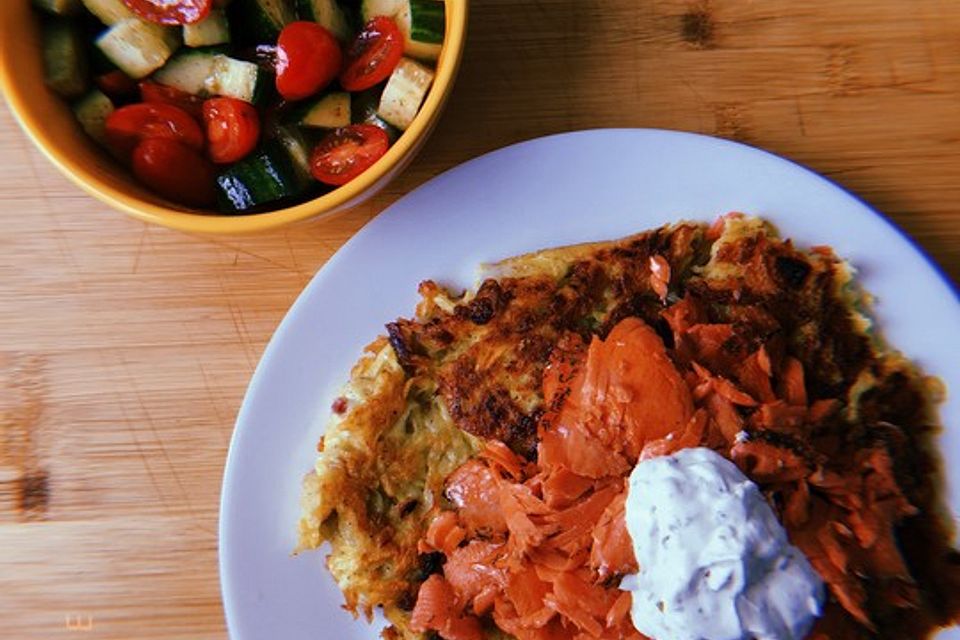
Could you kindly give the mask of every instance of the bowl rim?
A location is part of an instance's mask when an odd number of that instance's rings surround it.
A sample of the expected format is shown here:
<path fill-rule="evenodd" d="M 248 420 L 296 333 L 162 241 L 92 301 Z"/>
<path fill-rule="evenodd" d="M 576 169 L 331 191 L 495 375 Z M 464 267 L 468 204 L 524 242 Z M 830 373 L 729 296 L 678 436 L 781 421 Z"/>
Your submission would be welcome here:
<path fill-rule="evenodd" d="M 329 215 L 346 209 L 360 201 L 382 181 L 386 182 L 413 157 L 438 120 L 451 89 L 459 67 L 465 43 L 468 0 L 445 0 L 447 17 L 446 32 L 432 87 L 413 122 L 375 164 L 355 179 L 322 195 L 299 204 L 260 213 L 236 215 L 201 212 L 193 213 L 145 201 L 108 184 L 70 154 L 63 151 L 43 125 L 41 117 L 31 110 L 28 95 L 32 87 L 21 86 L 13 82 L 7 66 L 13 64 L 9 56 L 0 55 L 0 88 L 14 117 L 34 144 L 63 175 L 86 192 L 102 202 L 136 219 L 183 231 L 207 234 L 243 234 L 273 229 L 306 219 Z M 3 0 L 10 3 L 18 1 L 28 5 L 28 0 Z"/>

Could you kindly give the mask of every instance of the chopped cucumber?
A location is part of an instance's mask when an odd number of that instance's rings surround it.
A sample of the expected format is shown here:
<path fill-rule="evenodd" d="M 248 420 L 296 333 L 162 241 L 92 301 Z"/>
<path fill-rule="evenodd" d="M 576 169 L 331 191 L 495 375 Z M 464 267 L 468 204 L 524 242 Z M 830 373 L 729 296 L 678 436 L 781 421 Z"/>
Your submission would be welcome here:
<path fill-rule="evenodd" d="M 225 12 L 218 9 L 212 9 L 206 18 L 198 23 L 183 25 L 184 44 L 190 47 L 202 47 L 222 44 L 230 42 L 230 35 L 229 26 Z"/>
<path fill-rule="evenodd" d="M 362 0 L 361 9 L 363 20 L 366 22 L 377 16 L 385 16 L 393 18 L 402 12 L 406 1 L 404 0 Z"/>
<path fill-rule="evenodd" d="M 302 193 L 307 184 L 284 144 L 277 140 L 270 140 L 262 145 L 250 155 L 227 168 L 217 177 L 218 199 L 222 210 L 230 212 L 245 212 L 253 208 Z"/>
<path fill-rule="evenodd" d="M 405 42 L 404 51 L 406 55 L 419 59 L 433 61 L 439 57 L 445 30 L 445 4 L 440 0 L 362 0 L 362 14 L 365 22 L 377 16 L 386 16 L 394 19 L 404 36 Z"/>
<path fill-rule="evenodd" d="M 354 93 L 351 98 L 352 118 L 352 123 L 365 123 L 370 115 L 376 115 L 382 93 L 383 86 L 376 86 L 369 89 Z"/>
<path fill-rule="evenodd" d="M 330 92 L 320 97 L 306 108 L 299 122 L 301 126 L 324 128 L 335 128 L 349 125 L 351 121 L 351 95 L 346 92 Z"/>
<path fill-rule="evenodd" d="M 191 50 L 203 52 L 213 55 L 229 55 L 234 52 L 234 47 L 232 47 L 231 43 L 227 43 L 223 44 L 194 48 Z"/>
<path fill-rule="evenodd" d="M 53 14 L 63 16 L 72 16 L 78 14 L 81 7 L 80 0 L 32 0 L 33 5 L 40 9 Z"/>
<path fill-rule="evenodd" d="M 179 46 L 178 30 L 132 18 L 115 24 L 96 40 L 96 44 L 112 62 L 134 79 L 143 78 L 163 66 Z"/>
<path fill-rule="evenodd" d="M 276 128 L 275 135 L 277 141 L 282 144 L 287 151 L 298 174 L 300 179 L 306 184 L 311 178 L 309 164 L 309 152 L 307 144 L 302 133 L 297 127 L 291 126 L 280 126 Z"/>
<path fill-rule="evenodd" d="M 401 132 L 381 118 L 377 113 L 382 93 L 382 87 L 375 87 L 351 95 L 351 122 L 356 123 L 372 124 L 381 128 L 387 133 L 391 145 L 398 139 Z"/>
<path fill-rule="evenodd" d="M 53 91 L 67 98 L 75 98 L 84 94 L 88 87 L 88 65 L 84 43 L 79 31 L 73 23 L 67 20 L 54 19 L 43 26 L 43 53 L 45 82 Z"/>
<path fill-rule="evenodd" d="M 88 60 L 90 64 L 91 72 L 94 77 L 118 70 L 117 65 L 98 47 L 91 42 L 87 42 L 86 50 L 88 55 Z"/>
<path fill-rule="evenodd" d="M 292 0 L 237 0 L 230 9 L 235 12 L 231 21 L 241 40 L 258 43 L 268 42 L 275 43 L 280 32 L 287 24 L 296 20 L 296 13 L 293 7 Z"/>
<path fill-rule="evenodd" d="M 82 0 L 85 7 L 104 24 L 108 26 L 112 26 L 122 21 L 136 17 L 131 10 L 126 7 L 122 0 Z"/>
<path fill-rule="evenodd" d="M 351 40 L 353 34 L 346 16 L 343 10 L 338 4 L 336 0 L 297 0 L 298 13 L 301 18 L 316 22 L 328 30 L 341 42 L 347 42 Z"/>
<path fill-rule="evenodd" d="M 445 3 L 441 0 L 409 0 L 410 22 L 410 30 L 409 35 L 412 42 L 424 45 L 441 45 L 443 41 L 445 32 Z M 432 59 L 437 58 L 433 55 Z"/>
<path fill-rule="evenodd" d="M 205 86 L 206 92 L 213 95 L 226 96 L 252 103 L 258 102 L 264 93 L 269 83 L 266 73 L 256 64 L 231 58 L 225 55 L 215 55 L 213 61 L 212 74 L 207 78 Z"/>
<path fill-rule="evenodd" d="M 154 79 L 158 82 L 198 96 L 227 96 L 254 103 L 259 101 L 269 89 L 270 81 L 269 74 L 254 63 L 234 59 L 222 54 L 208 50 L 192 49 L 179 53 L 154 75 Z"/>
<path fill-rule="evenodd" d="M 408 58 L 402 58 L 388 80 L 383 92 L 377 112 L 385 121 L 401 130 L 405 130 L 411 123 L 417 114 L 434 77 L 434 71 Z"/>
<path fill-rule="evenodd" d="M 97 89 L 91 91 L 76 103 L 73 108 L 77 120 L 86 133 L 99 144 L 105 144 L 105 126 L 106 120 L 115 108 L 110 98 Z"/>
<path fill-rule="evenodd" d="M 162 84 L 170 86 L 193 95 L 206 95 L 207 80 L 213 75 L 216 54 L 200 50 L 188 49 L 182 51 L 172 58 L 159 70 L 154 74 L 153 79 Z"/>

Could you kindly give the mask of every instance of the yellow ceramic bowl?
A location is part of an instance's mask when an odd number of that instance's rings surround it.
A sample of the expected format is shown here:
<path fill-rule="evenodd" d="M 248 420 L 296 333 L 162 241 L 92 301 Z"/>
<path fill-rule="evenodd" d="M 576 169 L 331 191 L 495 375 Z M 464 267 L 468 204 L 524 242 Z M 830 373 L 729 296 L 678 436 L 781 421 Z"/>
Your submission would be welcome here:
<path fill-rule="evenodd" d="M 129 172 L 114 161 L 82 132 L 67 103 L 44 86 L 38 16 L 28 0 L 0 0 L 0 85 L 9 105 L 25 131 L 40 149 L 67 177 L 96 198 L 138 219 L 190 232 L 211 233 L 242 233 L 274 228 L 297 221 L 337 212 L 358 204 L 382 188 L 411 161 L 436 124 L 453 84 L 464 45 L 467 15 L 467 0 L 446 0 L 446 34 L 433 85 L 413 123 L 375 165 L 352 181 L 321 196 L 295 206 L 249 215 L 226 215 L 189 208 L 166 201 L 138 184 Z"/>

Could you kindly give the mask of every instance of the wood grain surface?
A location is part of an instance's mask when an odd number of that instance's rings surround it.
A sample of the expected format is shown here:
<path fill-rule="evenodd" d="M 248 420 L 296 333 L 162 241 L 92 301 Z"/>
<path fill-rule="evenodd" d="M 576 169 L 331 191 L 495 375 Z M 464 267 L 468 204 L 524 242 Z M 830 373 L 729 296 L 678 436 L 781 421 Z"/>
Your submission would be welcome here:
<path fill-rule="evenodd" d="M 223 462 L 244 388 L 268 338 L 303 286 L 345 240 L 392 201 L 447 168 L 502 145 L 560 131 L 611 126 L 675 128 L 731 137 L 788 156 L 832 178 L 894 219 L 957 283 L 960 273 L 960 3 L 950 0 L 475 0 L 471 6 L 469 40 L 456 90 L 438 130 L 406 173 L 372 201 L 335 219 L 244 238 L 195 237 L 133 221 L 90 199 L 55 171 L 22 134 L 6 107 L 0 107 L 0 627 L 1 638 L 225 638 L 217 570 L 217 513 Z"/>

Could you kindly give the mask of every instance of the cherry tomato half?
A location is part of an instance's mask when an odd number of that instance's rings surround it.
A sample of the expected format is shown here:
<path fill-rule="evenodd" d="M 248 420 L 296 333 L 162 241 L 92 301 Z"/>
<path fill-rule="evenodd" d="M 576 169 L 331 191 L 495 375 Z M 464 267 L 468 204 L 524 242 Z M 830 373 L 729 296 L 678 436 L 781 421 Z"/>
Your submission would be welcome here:
<path fill-rule="evenodd" d="M 140 95 L 143 102 L 167 104 L 180 108 L 197 120 L 202 120 L 203 99 L 174 87 L 147 80 L 139 82 Z"/>
<path fill-rule="evenodd" d="M 341 65 L 342 55 L 338 42 L 328 30 L 314 22 L 298 21 L 288 24 L 281 32 L 278 39 L 276 57 L 276 86 L 279 93 L 287 100 L 297 100 L 306 98 L 324 88 L 336 77 Z"/>
<path fill-rule="evenodd" d="M 126 99 L 136 94 L 137 90 L 137 82 L 121 70 L 115 70 L 96 76 L 93 81 L 99 89 L 105 94 L 114 99 L 121 100 Z"/>
<path fill-rule="evenodd" d="M 346 183 L 362 173 L 386 153 L 389 146 L 389 140 L 385 131 L 377 126 L 368 124 L 353 124 L 333 131 L 323 138 L 313 150 L 310 163 L 312 176 L 325 184 L 338 186 Z"/>
<path fill-rule="evenodd" d="M 355 39 L 347 52 L 343 70 L 340 75 L 340 83 L 345 90 L 353 92 L 365 90 L 387 79 L 402 58 L 404 46 L 404 39 L 402 33 L 394 20 L 384 16 L 377 16 L 369 21 Z"/>
<path fill-rule="evenodd" d="M 260 133 L 260 124 L 258 112 L 251 104 L 234 98 L 219 97 L 207 100 L 203 105 L 203 117 L 205 124 L 208 143 L 208 156 L 214 163 L 230 163 L 242 159 L 256 147 Z"/>
<path fill-rule="evenodd" d="M 215 171 L 211 163 L 196 151 L 175 140 L 164 138 L 148 138 L 139 143 L 132 154 L 132 166 L 135 176 L 144 184 L 159 194 L 171 200 L 188 205 L 201 207 L 213 205 L 216 199 L 215 178 Z"/>
<path fill-rule="evenodd" d="M 172 105 L 159 103 L 138 103 L 119 108 L 108 116 L 106 123 L 106 138 L 108 143 L 123 155 L 129 154 L 141 140 L 148 138 L 165 138 L 178 141 L 200 152 L 204 145 L 204 136 L 199 124 L 185 111 Z"/>
<path fill-rule="evenodd" d="M 123 0 L 124 4 L 139 17 L 151 22 L 168 25 L 177 25 L 194 24 L 206 18 L 210 11 L 212 4 L 212 0 Z"/>

